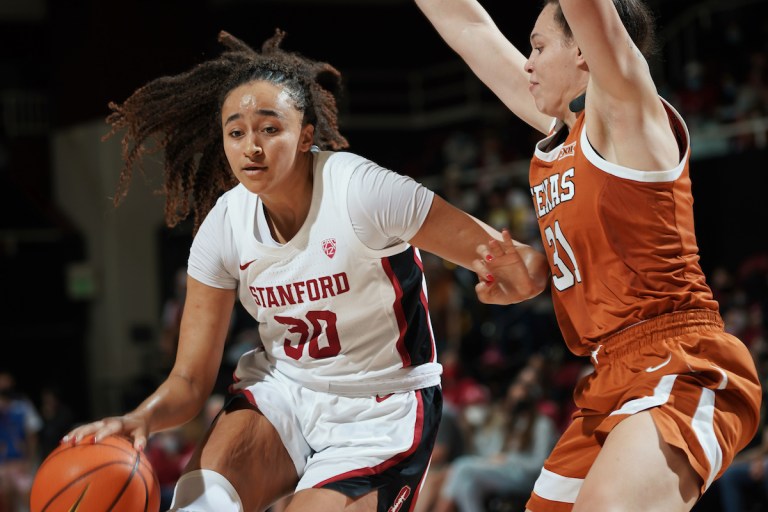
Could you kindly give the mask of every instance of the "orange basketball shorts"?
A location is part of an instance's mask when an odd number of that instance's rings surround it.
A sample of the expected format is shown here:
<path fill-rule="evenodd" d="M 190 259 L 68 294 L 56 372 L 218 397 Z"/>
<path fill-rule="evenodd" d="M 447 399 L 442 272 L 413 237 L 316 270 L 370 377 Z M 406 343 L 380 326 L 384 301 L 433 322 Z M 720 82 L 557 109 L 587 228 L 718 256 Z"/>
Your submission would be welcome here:
<path fill-rule="evenodd" d="M 625 418 L 642 411 L 649 411 L 663 439 L 669 444 L 685 452 L 692 467 L 700 477 L 702 494 L 730 464 L 735 454 L 752 439 L 758 428 L 761 390 L 753 358 L 744 343 L 723 330 L 723 322 L 717 312 L 696 310 L 672 313 L 660 316 L 624 330 L 594 347 L 592 360 L 595 371 L 581 380 L 574 391 L 577 412 L 545 463 L 527 505 L 533 512 L 555 512 L 570 511 L 585 477 L 611 430 Z"/>

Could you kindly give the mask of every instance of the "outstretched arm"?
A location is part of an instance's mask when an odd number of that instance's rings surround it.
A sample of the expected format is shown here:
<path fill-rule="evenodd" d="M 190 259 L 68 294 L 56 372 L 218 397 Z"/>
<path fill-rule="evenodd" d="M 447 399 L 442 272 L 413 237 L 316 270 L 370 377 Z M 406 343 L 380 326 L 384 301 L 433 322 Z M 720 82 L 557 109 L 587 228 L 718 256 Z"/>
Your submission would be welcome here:
<path fill-rule="evenodd" d="M 507 304 L 516 303 L 534 297 L 543 291 L 546 285 L 549 273 L 545 255 L 529 246 L 512 240 L 507 232 L 501 233 L 479 220 L 457 208 L 436 195 L 433 200 L 430 210 L 420 229 L 409 242 L 416 247 L 432 253 L 442 258 L 474 271 L 481 279 L 475 288 L 480 302 L 496 304 Z M 486 266 L 489 240 L 496 240 L 492 245 L 496 248 L 505 243 L 506 255 L 498 272 L 490 269 Z"/>
<path fill-rule="evenodd" d="M 586 99 L 586 126 L 588 138 L 598 153 L 608 161 L 638 170 L 669 170 L 679 163 L 680 152 L 665 110 L 659 98 L 647 61 L 625 27 L 612 0 L 560 0 L 560 6 L 588 66 L 590 75 Z M 637 11 L 638 21 L 644 18 Z"/>
<path fill-rule="evenodd" d="M 134 410 L 122 416 L 114 416 L 80 426 L 74 429 L 64 438 L 64 442 L 76 443 L 94 433 L 98 440 L 116 433 L 133 437 L 135 448 L 140 449 L 145 446 L 151 433 L 180 425 L 194 418 L 202 409 L 214 386 L 222 356 L 236 291 L 214 288 L 203 284 L 188 276 L 187 292 L 181 326 L 179 345 L 175 363 L 168 377 L 157 389 Z"/>
<path fill-rule="evenodd" d="M 484 84 L 493 91 L 515 115 L 540 132 L 547 133 L 552 123 L 552 118 L 539 112 L 528 89 L 529 84 L 528 75 L 524 68 L 526 57 L 503 35 L 484 8 L 475 0 L 415 0 L 417 5 L 447 43 L 467 64 Z"/>

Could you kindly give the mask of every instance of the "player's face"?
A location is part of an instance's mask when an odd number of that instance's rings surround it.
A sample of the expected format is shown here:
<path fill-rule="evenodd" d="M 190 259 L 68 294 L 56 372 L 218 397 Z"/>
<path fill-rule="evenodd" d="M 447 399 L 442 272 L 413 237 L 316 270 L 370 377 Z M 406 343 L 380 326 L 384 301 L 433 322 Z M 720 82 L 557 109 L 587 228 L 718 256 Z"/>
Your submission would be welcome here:
<path fill-rule="evenodd" d="M 237 179 L 250 191 L 265 196 L 272 194 L 287 195 L 297 184 L 297 180 L 310 180 L 306 158 L 312 143 L 314 129 L 312 125 L 302 126 L 303 113 L 297 109 L 289 94 L 281 86 L 265 81 L 256 81 L 239 86 L 232 90 L 223 102 L 221 118 L 224 149 L 229 164 Z"/>
<path fill-rule="evenodd" d="M 568 39 L 554 18 L 556 7 L 552 4 L 547 4 L 542 10 L 532 31 L 530 38 L 532 50 L 524 68 L 529 74 L 529 89 L 539 111 L 562 120 L 569 112 L 568 107 L 569 102 L 581 94 L 586 88 L 587 75 L 584 66 L 580 67 L 579 50 L 574 41 Z"/>

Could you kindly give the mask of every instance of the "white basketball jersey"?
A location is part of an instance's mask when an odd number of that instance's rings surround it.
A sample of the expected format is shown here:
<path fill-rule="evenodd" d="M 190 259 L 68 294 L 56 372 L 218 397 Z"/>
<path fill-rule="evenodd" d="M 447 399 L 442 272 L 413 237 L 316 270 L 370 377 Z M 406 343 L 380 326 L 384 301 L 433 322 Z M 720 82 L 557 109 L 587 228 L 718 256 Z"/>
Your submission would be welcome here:
<path fill-rule="evenodd" d="M 380 250 L 370 249 L 361 242 L 354 231 L 347 207 L 348 180 L 355 169 L 370 162 L 354 154 L 342 152 L 321 152 L 315 154 L 313 197 L 308 216 L 299 232 L 283 246 L 262 244 L 255 235 L 257 214 L 263 207 L 259 197 L 240 185 L 224 194 L 221 199 L 227 202 L 228 217 L 239 256 L 239 298 L 245 308 L 259 323 L 259 330 L 264 349 L 250 352 L 242 356 L 235 378 L 246 380 L 261 372 L 275 369 L 312 389 L 353 395 L 414 389 L 438 384 L 441 367 L 436 361 L 435 347 L 428 312 L 426 283 L 418 250 L 406 243 Z"/>

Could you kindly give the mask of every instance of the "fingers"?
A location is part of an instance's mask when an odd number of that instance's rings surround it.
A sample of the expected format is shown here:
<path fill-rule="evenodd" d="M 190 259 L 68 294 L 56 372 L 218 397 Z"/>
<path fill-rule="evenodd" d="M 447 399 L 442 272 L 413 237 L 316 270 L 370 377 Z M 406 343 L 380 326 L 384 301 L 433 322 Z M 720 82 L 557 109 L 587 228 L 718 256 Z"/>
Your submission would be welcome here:
<path fill-rule="evenodd" d="M 472 265 L 472 270 L 478 275 L 481 284 L 490 285 L 495 281 L 494 277 L 488 268 L 486 264 L 486 258 L 482 259 L 477 259 L 473 260 Z"/>
<path fill-rule="evenodd" d="M 495 261 L 504 256 L 511 255 L 516 258 L 518 254 L 517 250 L 509 232 L 506 228 L 501 231 L 502 236 L 502 240 L 492 239 L 486 244 L 478 245 L 477 252 L 481 259 L 489 263 Z"/>
<path fill-rule="evenodd" d="M 510 246 L 514 249 L 514 243 L 509 232 L 507 228 L 503 228 L 501 232 L 502 234 L 502 238 L 505 244 Z"/>
<path fill-rule="evenodd" d="M 478 299 L 481 303 L 488 304 L 492 304 L 492 296 L 490 293 L 489 288 L 493 285 L 481 280 L 475 285 L 475 289 Z"/>
<path fill-rule="evenodd" d="M 131 437 L 133 437 L 134 441 L 134 448 L 139 451 L 144 451 L 147 444 L 147 437 L 144 429 L 136 429 L 131 433 Z"/>
<path fill-rule="evenodd" d="M 101 427 L 95 432 L 95 442 L 98 442 L 111 435 L 120 434 L 124 432 L 124 422 L 122 418 L 110 418 L 101 422 Z"/>
<path fill-rule="evenodd" d="M 478 246 L 477 251 L 479 258 L 473 261 L 472 269 L 478 276 L 480 282 L 476 286 L 476 294 L 481 302 L 491 304 L 509 304 L 519 302 L 531 296 L 531 278 L 527 268 L 508 230 L 503 229 L 501 240 L 493 239 L 486 244 Z"/>
<path fill-rule="evenodd" d="M 98 430 L 98 429 L 103 427 L 104 420 L 98 421 L 82 425 L 72 430 L 62 438 L 62 443 L 77 444 L 81 442 L 85 439 L 93 436 Z"/>
<path fill-rule="evenodd" d="M 134 446 L 138 449 L 142 449 L 146 444 L 146 435 L 143 428 L 136 426 L 135 422 L 130 426 L 124 417 L 111 417 L 82 425 L 77 427 L 64 436 L 61 441 L 61 443 L 74 445 L 85 442 L 97 443 L 112 435 L 125 435 L 134 438 Z"/>

